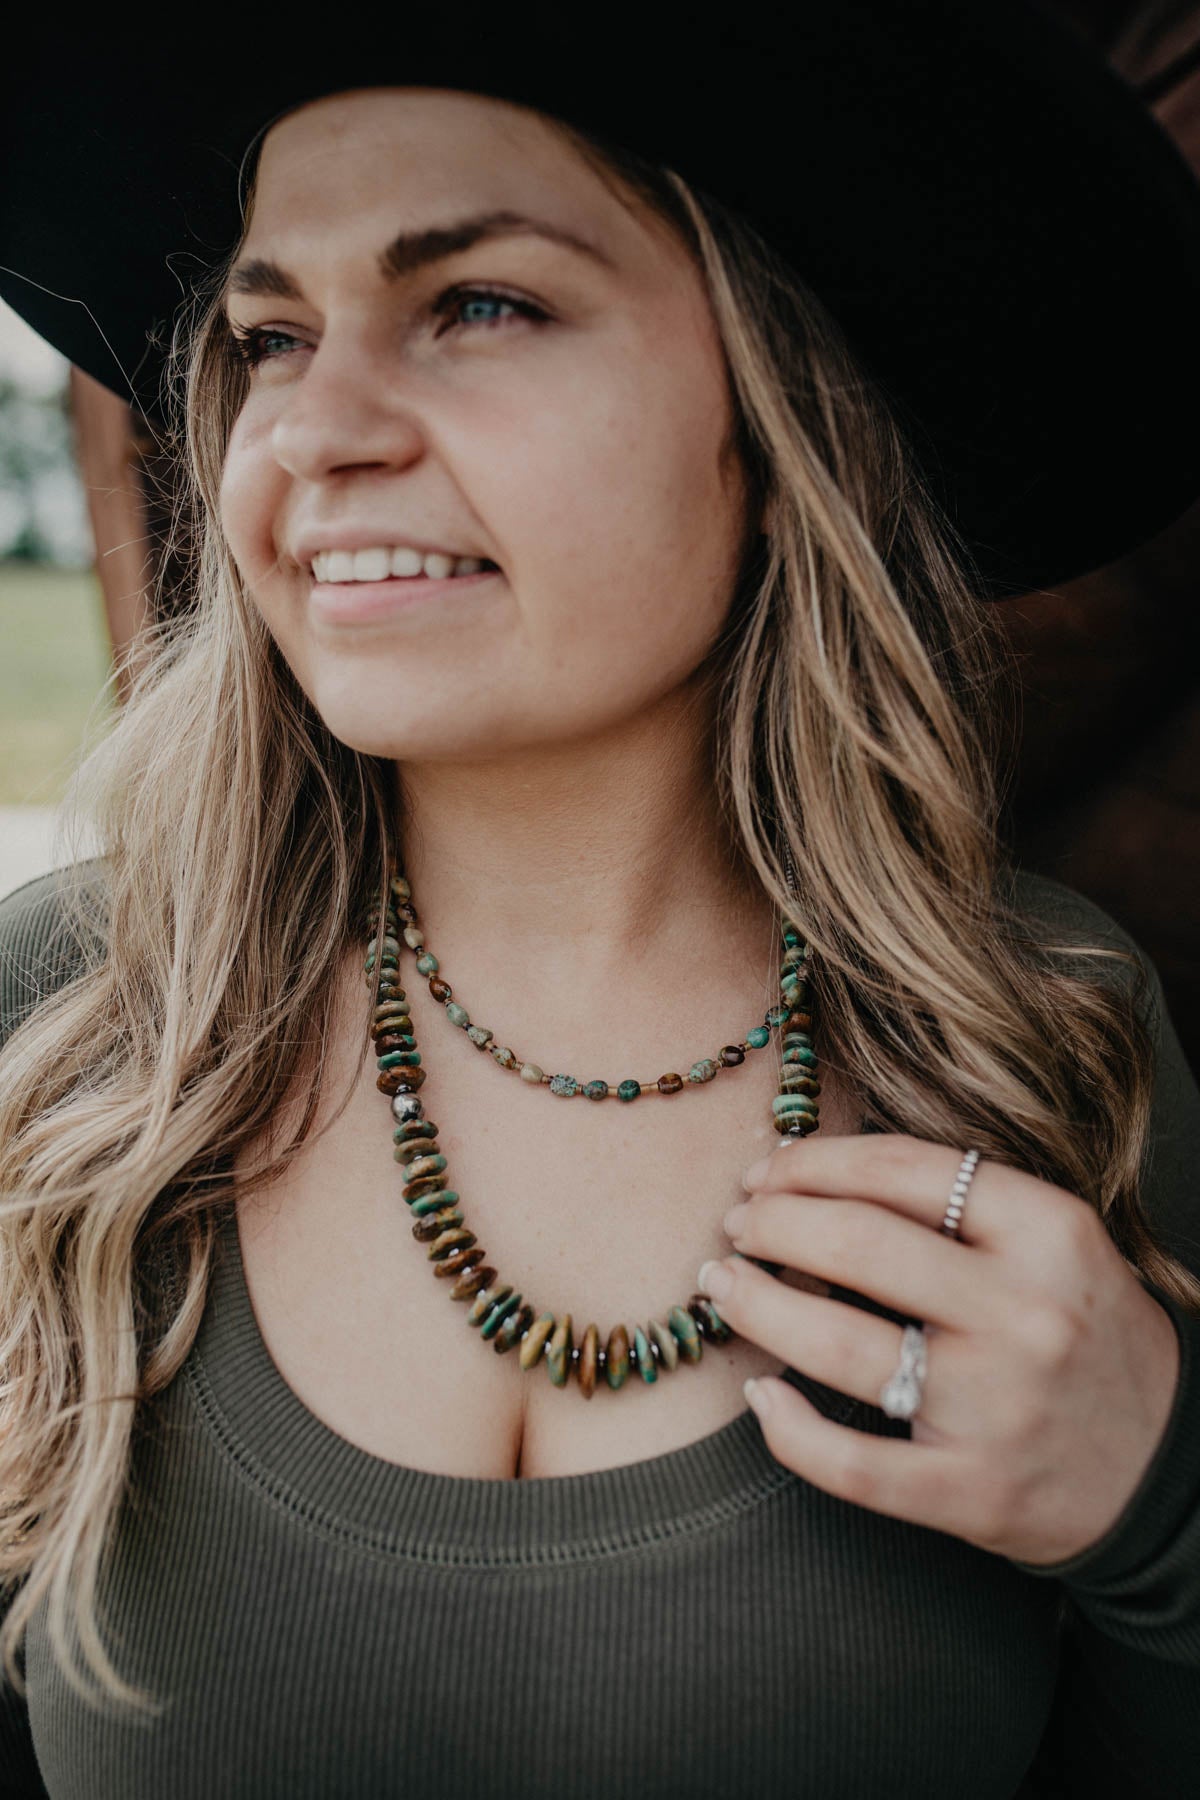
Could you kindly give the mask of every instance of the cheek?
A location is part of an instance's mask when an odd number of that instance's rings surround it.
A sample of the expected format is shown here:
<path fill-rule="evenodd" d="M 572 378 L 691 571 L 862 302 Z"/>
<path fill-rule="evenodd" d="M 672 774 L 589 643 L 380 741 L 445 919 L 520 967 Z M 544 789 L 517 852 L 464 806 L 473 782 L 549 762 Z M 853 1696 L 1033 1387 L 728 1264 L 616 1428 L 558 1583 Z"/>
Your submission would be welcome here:
<path fill-rule="evenodd" d="M 518 454 L 496 455 L 484 480 L 492 496 L 480 509 L 510 535 L 506 568 L 529 613 L 545 628 L 561 659 L 597 666 L 627 664 L 646 672 L 646 659 L 686 660 L 691 649 L 700 654 L 725 614 L 736 572 L 741 498 L 719 460 L 729 416 L 723 380 L 693 354 L 668 353 L 665 344 L 615 345 L 602 366 L 533 420 Z"/>
<path fill-rule="evenodd" d="M 276 558 L 273 530 L 284 498 L 284 475 L 277 461 L 269 454 L 265 430 L 256 430 L 250 421 L 239 420 L 231 433 L 224 462 L 219 498 L 222 529 L 245 583 L 255 588 L 268 583 Z"/>

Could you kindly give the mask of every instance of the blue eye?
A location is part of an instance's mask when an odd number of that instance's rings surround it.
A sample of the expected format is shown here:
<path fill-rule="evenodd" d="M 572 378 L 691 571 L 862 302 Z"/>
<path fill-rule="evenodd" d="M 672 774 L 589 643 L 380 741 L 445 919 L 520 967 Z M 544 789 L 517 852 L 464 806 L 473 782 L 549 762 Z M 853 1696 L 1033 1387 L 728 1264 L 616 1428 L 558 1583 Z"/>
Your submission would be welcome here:
<path fill-rule="evenodd" d="M 487 305 L 491 304 L 511 307 L 517 315 L 536 321 L 544 320 L 547 315 L 534 304 L 486 287 L 463 287 L 450 290 L 436 301 L 433 310 L 439 316 L 447 313 L 460 315 L 467 306 L 479 304 Z M 504 319 L 493 318 L 473 321 L 488 327 L 504 323 Z"/>
<path fill-rule="evenodd" d="M 262 328 L 252 328 L 244 331 L 231 326 L 226 348 L 231 361 L 253 368 L 272 354 L 266 349 L 266 344 L 274 338 L 292 343 L 296 341 L 284 333 Z"/>
<path fill-rule="evenodd" d="M 475 325 L 490 329 L 509 323 L 514 315 L 536 323 L 546 321 L 547 314 L 533 303 L 484 287 L 453 288 L 440 296 L 431 309 L 435 316 L 451 318 L 452 323 L 444 329 L 453 329 L 454 319 L 468 326 Z M 273 351 L 267 347 L 273 342 L 295 346 L 299 341 L 289 334 L 272 328 L 256 327 L 243 330 L 231 325 L 227 345 L 229 359 L 252 370 L 264 361 L 278 360 L 286 351 Z M 509 317 L 465 319 L 461 317 L 467 306 L 507 306 L 513 310 Z"/>

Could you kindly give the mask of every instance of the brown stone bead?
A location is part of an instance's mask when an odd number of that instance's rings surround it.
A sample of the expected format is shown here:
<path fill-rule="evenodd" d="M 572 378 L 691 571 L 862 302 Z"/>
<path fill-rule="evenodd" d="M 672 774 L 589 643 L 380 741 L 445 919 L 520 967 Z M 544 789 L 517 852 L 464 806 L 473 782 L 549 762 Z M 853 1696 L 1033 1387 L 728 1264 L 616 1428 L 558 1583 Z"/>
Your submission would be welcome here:
<path fill-rule="evenodd" d="M 716 1344 L 727 1342 L 734 1334 L 732 1328 L 720 1317 L 711 1298 L 701 1293 L 694 1293 L 689 1297 L 688 1310 L 695 1321 L 702 1337 Z"/>
<path fill-rule="evenodd" d="M 616 1324 L 609 1334 L 605 1351 L 605 1376 L 610 1387 L 617 1389 L 622 1385 L 629 1375 L 629 1334 L 624 1324 Z"/>
<path fill-rule="evenodd" d="M 436 1139 L 439 1129 L 436 1123 L 423 1117 L 406 1120 L 396 1126 L 394 1139 L 398 1144 L 425 1138 Z"/>
<path fill-rule="evenodd" d="M 401 1065 L 381 1071 L 377 1076 L 376 1085 L 380 1091 L 392 1096 L 402 1091 L 416 1091 L 425 1082 L 425 1071 L 419 1067 Z"/>
<path fill-rule="evenodd" d="M 658 1091 L 664 1094 L 674 1094 L 681 1090 L 684 1085 L 683 1079 L 678 1073 L 668 1072 L 660 1077 L 656 1084 Z"/>
<path fill-rule="evenodd" d="M 520 1348 L 519 1359 L 521 1368 L 527 1371 L 532 1368 L 541 1360 L 547 1342 L 554 1329 L 556 1322 L 554 1315 L 547 1312 L 531 1324 Z"/>
<path fill-rule="evenodd" d="M 447 1256 L 475 1245 L 477 1241 L 475 1234 L 464 1227 L 452 1227 L 445 1230 L 429 1245 L 427 1256 L 430 1261 L 438 1261 Z"/>
<path fill-rule="evenodd" d="M 377 1056 L 382 1056 L 392 1051 L 408 1051 L 414 1047 L 414 1041 L 411 1034 L 396 1032 L 388 1032 L 379 1035 L 375 1040 L 375 1048 Z"/>
<path fill-rule="evenodd" d="M 410 902 L 405 901 L 397 904 L 396 909 L 397 918 L 407 924 L 414 924 L 418 923 L 416 911 Z"/>
<path fill-rule="evenodd" d="M 395 1146 L 393 1152 L 394 1160 L 402 1164 L 409 1165 L 429 1155 L 439 1153 L 439 1146 L 436 1138 L 426 1135 L 405 1140 Z"/>
<path fill-rule="evenodd" d="M 546 1350 L 546 1365 L 547 1373 L 553 1385 L 563 1387 L 567 1384 L 572 1364 L 573 1341 L 572 1316 L 568 1311 L 557 1320 Z"/>
<path fill-rule="evenodd" d="M 444 1171 L 437 1174 L 419 1178 L 405 1183 L 402 1189 L 402 1196 L 408 1203 L 425 1196 L 443 1191 L 448 1185 L 448 1174 Z"/>
<path fill-rule="evenodd" d="M 491 1284 L 497 1278 L 497 1269 L 485 1263 L 479 1266 L 472 1262 L 450 1291 L 450 1297 L 455 1300 L 463 1300 L 471 1298 Z M 435 1276 L 450 1273 L 443 1263 L 435 1268 Z M 468 1258 L 475 1257 L 476 1251 L 467 1252 Z M 482 1255 L 486 1256 L 485 1250 Z"/>
<path fill-rule="evenodd" d="M 462 1224 L 463 1216 L 460 1210 L 452 1206 L 419 1217 L 412 1226 L 412 1234 L 417 1241 L 425 1242 L 434 1241 L 448 1226 Z"/>
<path fill-rule="evenodd" d="M 453 990 L 449 984 L 437 976 L 431 976 L 428 983 L 430 993 L 436 1001 L 443 1003 L 451 999 Z"/>
<path fill-rule="evenodd" d="M 720 1060 L 723 1066 L 730 1067 L 739 1065 L 745 1061 L 745 1050 L 739 1045 L 731 1045 L 723 1046 L 719 1053 Z"/>
<path fill-rule="evenodd" d="M 672 1332 L 657 1319 L 652 1318 L 647 1321 L 646 1333 L 647 1339 L 658 1353 L 659 1365 L 671 1371 L 677 1368 L 680 1358 L 679 1345 Z"/>
<path fill-rule="evenodd" d="M 787 1091 L 791 1093 L 806 1094 L 814 1097 L 820 1094 L 821 1089 L 819 1081 L 810 1076 L 801 1076 L 789 1081 Z"/>
<path fill-rule="evenodd" d="M 818 1129 L 818 1121 L 817 1117 L 801 1114 L 779 1115 L 774 1120 L 774 1128 L 780 1135 L 795 1134 L 806 1136 Z"/>
<path fill-rule="evenodd" d="M 599 1334 L 597 1326 L 590 1322 L 580 1342 L 576 1373 L 579 1389 L 585 1398 L 590 1398 L 595 1388 L 598 1369 Z"/>
<path fill-rule="evenodd" d="M 383 1037 L 392 1038 L 399 1036 L 413 1037 L 413 1026 L 411 1016 L 406 1012 L 374 1024 L 371 1029 L 371 1036 L 377 1047 Z M 401 1045 L 400 1048 L 413 1047 Z M 382 1050 L 376 1053 L 383 1054 Z"/>
<path fill-rule="evenodd" d="M 534 1308 L 528 1303 L 523 1303 L 515 1314 L 510 1314 L 493 1338 L 493 1348 L 497 1354 L 504 1354 L 520 1342 L 525 1332 L 529 1330 L 534 1320 Z"/>
<path fill-rule="evenodd" d="M 486 1250 L 477 1244 L 474 1248 L 461 1250 L 443 1258 L 434 1265 L 434 1275 L 440 1278 L 451 1277 L 475 1268 L 486 1256 Z"/>
<path fill-rule="evenodd" d="M 784 1029 L 785 1033 L 790 1030 L 810 1031 L 812 1026 L 812 1016 L 810 1011 L 802 1010 L 793 1010 Z"/>
<path fill-rule="evenodd" d="M 408 1182 L 415 1182 L 428 1176 L 443 1175 L 447 1172 L 445 1160 L 439 1151 L 434 1153 L 418 1157 L 408 1165 Z"/>
<path fill-rule="evenodd" d="M 374 1039 L 383 1033 L 404 1029 L 399 1021 L 410 1018 L 407 1002 L 390 1002 L 387 1007 L 378 1009 L 371 1026 L 371 1034 Z"/>

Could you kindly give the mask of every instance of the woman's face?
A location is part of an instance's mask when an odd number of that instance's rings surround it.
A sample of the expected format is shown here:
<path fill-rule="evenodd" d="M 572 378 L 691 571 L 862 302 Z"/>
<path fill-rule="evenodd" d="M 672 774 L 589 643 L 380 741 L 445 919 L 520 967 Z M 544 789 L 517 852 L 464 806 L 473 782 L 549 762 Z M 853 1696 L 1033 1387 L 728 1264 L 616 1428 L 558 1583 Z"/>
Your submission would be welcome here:
<path fill-rule="evenodd" d="M 247 397 L 231 433 L 220 492 L 224 531 L 246 585 L 298 680 L 336 737 L 359 750 L 396 759 L 470 761 L 596 734 L 646 711 L 689 677 L 720 628 L 732 596 L 747 527 L 744 471 L 727 445 L 733 417 L 722 352 L 701 279 L 682 245 L 662 228 L 628 212 L 595 173 L 528 111 L 499 101 L 443 90 L 366 89 L 322 99 L 284 117 L 264 139 L 251 224 L 227 297 L 236 330 L 261 329 Z M 499 570 L 440 583 L 313 581 L 316 552 L 424 546 L 493 561 Z M 528 232 L 454 243 L 460 223 L 505 212 L 583 239 L 592 255 Z M 444 232 L 437 261 L 390 249 L 400 235 Z"/>

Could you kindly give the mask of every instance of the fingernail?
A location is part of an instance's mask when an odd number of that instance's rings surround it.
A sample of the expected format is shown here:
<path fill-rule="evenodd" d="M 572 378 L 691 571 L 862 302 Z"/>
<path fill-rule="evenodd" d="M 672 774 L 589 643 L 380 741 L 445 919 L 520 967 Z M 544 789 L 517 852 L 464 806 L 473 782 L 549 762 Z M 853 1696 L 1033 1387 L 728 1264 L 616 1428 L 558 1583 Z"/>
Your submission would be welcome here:
<path fill-rule="evenodd" d="M 723 1264 L 715 1261 L 706 1261 L 700 1268 L 697 1278 L 697 1286 L 714 1299 L 725 1299 L 733 1288 L 733 1275 Z"/>
<path fill-rule="evenodd" d="M 742 1186 L 748 1189 L 760 1184 L 766 1176 L 769 1166 L 769 1158 L 764 1157 L 747 1168 L 742 1176 Z"/>
<path fill-rule="evenodd" d="M 746 1203 L 738 1203 L 729 1209 L 724 1216 L 722 1223 L 726 1234 L 732 1237 L 736 1235 L 745 1225 L 750 1208 Z"/>
<path fill-rule="evenodd" d="M 744 1383 L 743 1392 L 748 1403 L 751 1407 L 760 1417 L 765 1415 L 769 1407 L 770 1399 L 769 1389 L 761 1386 L 757 1380 L 750 1378 Z"/>

